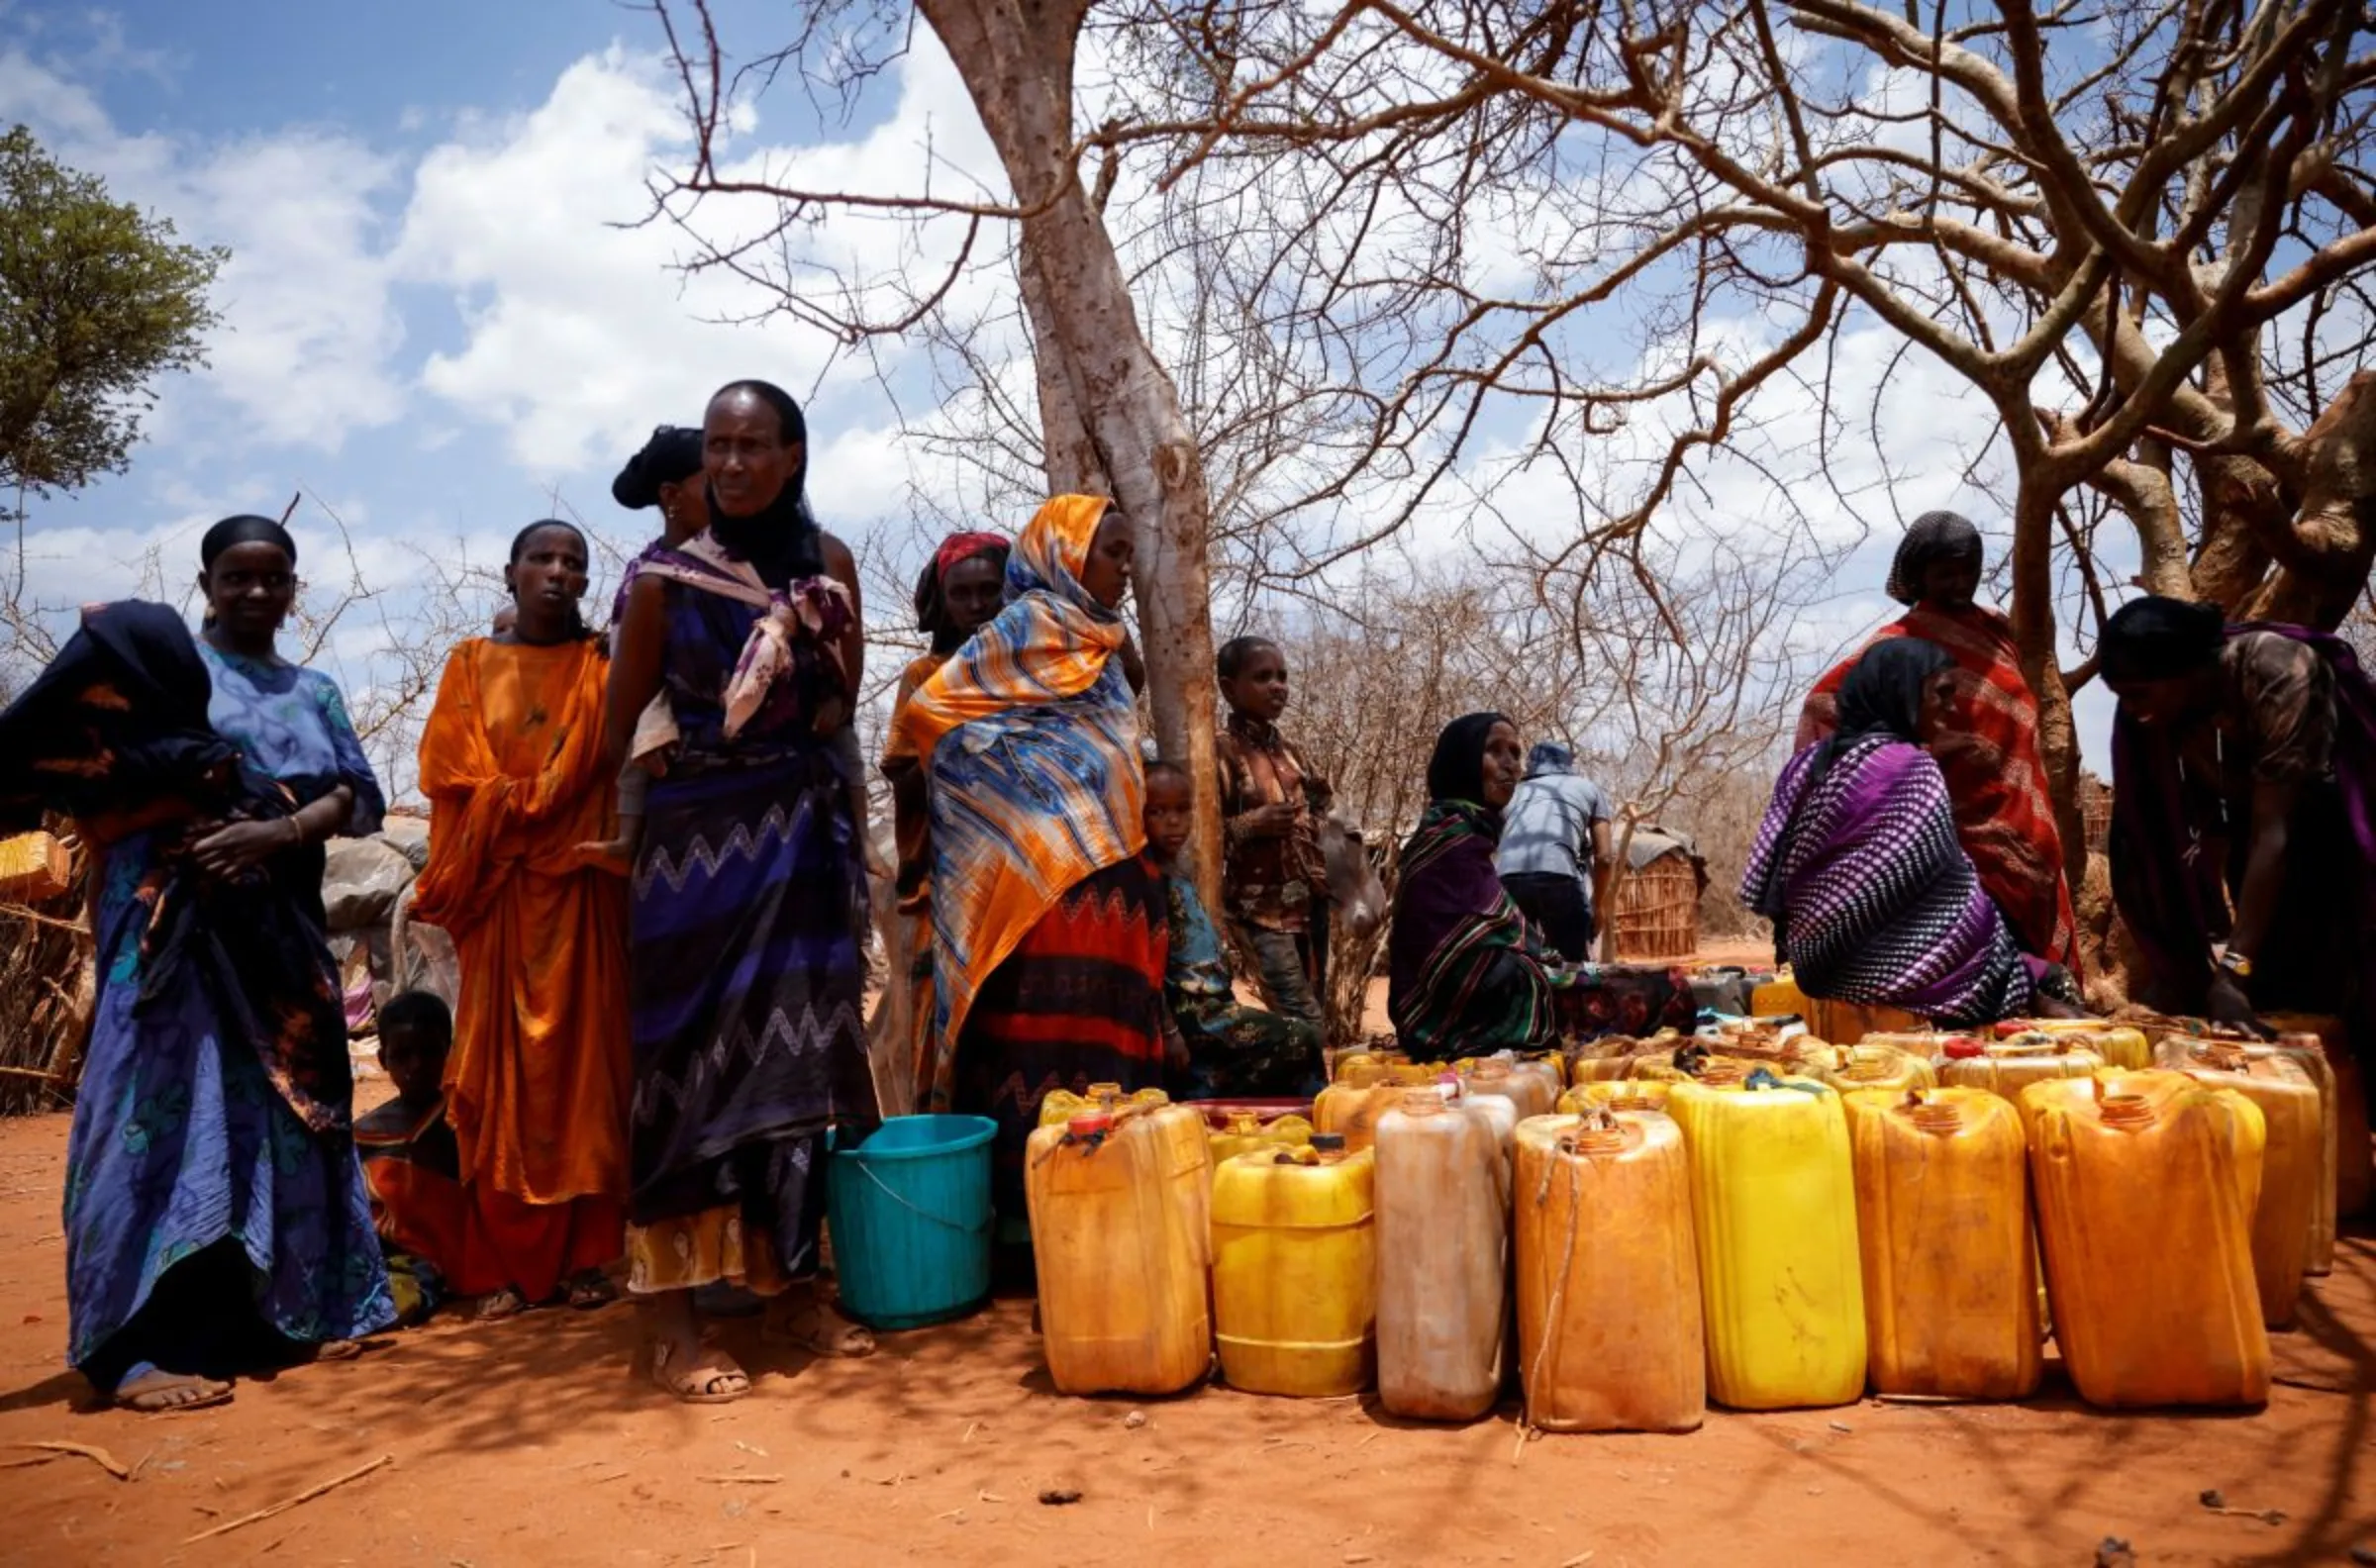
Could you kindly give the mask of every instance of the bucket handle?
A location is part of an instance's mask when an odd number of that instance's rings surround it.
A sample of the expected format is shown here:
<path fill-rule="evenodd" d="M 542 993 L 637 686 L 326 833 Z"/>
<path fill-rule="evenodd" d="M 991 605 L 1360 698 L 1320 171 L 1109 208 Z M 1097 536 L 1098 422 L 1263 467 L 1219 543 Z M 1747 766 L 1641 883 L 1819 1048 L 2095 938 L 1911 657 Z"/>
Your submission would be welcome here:
<path fill-rule="evenodd" d="M 986 1218 L 978 1225 L 962 1224 L 919 1206 L 885 1182 L 871 1168 L 870 1164 L 862 1160 L 853 1161 L 858 1170 L 879 1188 L 891 1200 L 916 1215 L 935 1224 L 963 1234 L 972 1234 L 990 1227 L 993 1219 Z"/>

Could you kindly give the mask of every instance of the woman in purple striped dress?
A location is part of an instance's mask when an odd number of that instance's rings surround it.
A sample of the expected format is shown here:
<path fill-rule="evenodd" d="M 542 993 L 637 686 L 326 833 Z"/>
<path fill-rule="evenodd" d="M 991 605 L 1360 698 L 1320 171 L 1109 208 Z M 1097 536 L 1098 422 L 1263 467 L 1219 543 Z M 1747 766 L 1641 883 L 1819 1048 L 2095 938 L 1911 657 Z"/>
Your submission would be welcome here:
<path fill-rule="evenodd" d="M 1959 840 L 1944 776 L 1926 747 L 1953 707 L 1953 658 L 1934 643 L 1906 637 L 1876 643 L 1858 661 L 1839 690 L 1837 732 L 1800 751 L 1783 770 L 1741 884 L 1743 901 L 1774 924 L 1777 952 L 1808 996 L 1859 1005 L 1892 1006 L 1948 1027 L 1973 1027 L 2009 1017 L 2076 1015 L 2078 999 L 2066 969 L 2020 950 L 2003 915 L 1987 896 Z"/>

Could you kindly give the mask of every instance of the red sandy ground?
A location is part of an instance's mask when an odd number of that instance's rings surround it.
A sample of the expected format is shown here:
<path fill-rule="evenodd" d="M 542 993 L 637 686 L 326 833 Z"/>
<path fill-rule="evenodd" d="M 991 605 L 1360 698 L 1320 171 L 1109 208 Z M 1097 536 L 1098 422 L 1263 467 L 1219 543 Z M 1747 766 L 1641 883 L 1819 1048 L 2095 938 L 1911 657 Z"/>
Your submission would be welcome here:
<path fill-rule="evenodd" d="M 1539 1568 L 1706 1563 L 2089 1563 L 2106 1535 L 2128 1538 L 2140 1564 L 2335 1562 L 2376 1531 L 2369 1389 L 2376 1384 L 2376 1242 L 2355 1236 L 2278 1352 L 2282 1383 L 2261 1415 L 2109 1417 L 2080 1408 L 2060 1380 L 2020 1408 L 1879 1405 L 1762 1417 L 1715 1414 L 1697 1435 L 1516 1438 L 1514 1406 L 1466 1429 L 1406 1426 L 1359 1401 L 1284 1402 L 1210 1387 L 1171 1401 L 1082 1401 L 1055 1396 L 1039 1365 L 1027 1306 L 1008 1302 L 962 1323 L 887 1338 L 871 1361 L 828 1363 L 758 1346 L 744 1323 L 723 1334 L 759 1376 L 751 1398 L 724 1408 L 678 1406 L 628 1375 L 634 1311 L 541 1312 L 488 1327 L 452 1320 L 377 1341 L 362 1358 L 244 1383 L 230 1407 L 169 1418 L 93 1411 L 85 1386 L 61 1365 L 65 1313 L 57 1209 L 67 1119 L 0 1121 L 0 1464 L 56 1439 L 100 1446 L 136 1473 L 120 1482 L 80 1455 L 0 1471 L 0 1562 L 60 1564 L 720 1565 L 1206 1563 L 1280 1565 L 1525 1564 Z M 196 1545 L 186 1539 L 385 1456 L 394 1463 L 283 1514 Z M 2282 1524 L 2211 1514 L 2197 1500 L 2210 1487 L 2236 1508 L 2283 1510 Z M 1036 1501 L 1054 1486 L 1083 1493 L 1069 1508 Z"/>

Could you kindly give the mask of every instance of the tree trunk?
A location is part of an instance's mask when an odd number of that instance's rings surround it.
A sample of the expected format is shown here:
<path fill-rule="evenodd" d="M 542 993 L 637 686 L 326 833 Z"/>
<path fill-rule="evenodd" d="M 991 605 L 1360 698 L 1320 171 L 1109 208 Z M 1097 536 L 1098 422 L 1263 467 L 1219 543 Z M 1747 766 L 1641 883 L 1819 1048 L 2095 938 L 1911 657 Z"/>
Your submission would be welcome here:
<path fill-rule="evenodd" d="M 1103 222 L 1070 161 L 1072 64 L 1083 10 L 1076 4 L 1040 6 L 1021 0 L 928 0 L 918 7 L 955 61 L 1027 218 L 1022 221 L 1019 274 L 1036 343 L 1045 464 L 1053 490 L 1111 495 L 1137 528 L 1138 624 L 1155 734 L 1161 754 L 1185 765 L 1196 780 L 1195 875 L 1209 907 L 1220 908 L 1221 829 L 1216 792 L 1215 675 L 1208 573 L 1209 500 L 1202 463 L 1172 380 L 1154 356 L 1136 316 L 1125 273 Z"/>

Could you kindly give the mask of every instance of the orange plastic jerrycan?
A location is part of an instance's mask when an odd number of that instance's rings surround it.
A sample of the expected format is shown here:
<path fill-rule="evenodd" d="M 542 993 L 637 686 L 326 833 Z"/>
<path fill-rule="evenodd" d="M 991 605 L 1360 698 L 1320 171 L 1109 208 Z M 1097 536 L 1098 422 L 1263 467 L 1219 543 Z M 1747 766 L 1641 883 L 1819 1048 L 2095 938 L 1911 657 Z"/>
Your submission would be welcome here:
<path fill-rule="evenodd" d="M 1138 1107 L 1081 1113 L 1066 1126 L 1036 1128 L 1027 1145 L 1027 1198 L 1038 1270 L 1043 1350 L 1056 1389 L 1068 1394 L 1180 1392 L 1206 1375 L 1213 1355 L 1206 1266 L 1211 1236 L 1198 1228 L 1209 1212 L 1209 1144 L 1197 1114 L 1185 1107 Z M 1195 1137 L 1183 1138 L 1174 1124 L 1183 1122 Z"/>
<path fill-rule="evenodd" d="M 1418 1420 L 1470 1421 L 1485 1415 L 1494 1405 L 1503 1379 L 1507 1331 L 1509 1170 L 1498 1128 L 1483 1111 L 1462 1108 L 1432 1090 L 1411 1090 L 1376 1125 L 1377 1374 L 1381 1406 L 1391 1415 Z"/>
<path fill-rule="evenodd" d="M 1576 1116 L 1598 1108 L 1616 1111 L 1663 1111 L 1673 1087 L 1673 1081 L 1621 1079 L 1591 1082 L 1579 1085 L 1562 1096 L 1555 1111 L 1557 1115 Z"/>
<path fill-rule="evenodd" d="M 2178 1073 L 2150 1071 L 2035 1084 L 2023 1094 L 2033 1188 L 2057 1341 L 2082 1398 L 2105 1409 L 2264 1404 L 2272 1367 L 2251 1259 L 2252 1216 L 2259 1189 L 2264 1126 L 2257 1107 L 2231 1091 L 2207 1088 Z"/>
<path fill-rule="evenodd" d="M 1870 1382 L 1879 1393 L 1975 1400 L 2014 1400 L 2036 1390 L 2042 1362 L 2035 1247 L 2030 1216 L 2024 1128 L 2015 1107 L 1982 1089 L 1948 1088 L 1920 1091 L 1859 1089 L 1842 1096 L 1853 1153 Z"/>
<path fill-rule="evenodd" d="M 2326 1226 L 2331 1236 L 2331 1187 L 2326 1161 L 2328 1127 L 2319 1087 L 2297 1063 L 2264 1048 L 2258 1051 L 2207 1043 L 2190 1052 L 2185 1074 L 2207 1087 L 2231 1090 L 2252 1102 L 2262 1114 L 2265 1132 L 2261 1180 L 2252 1223 L 2252 1260 L 2264 1323 L 2271 1327 L 2288 1327 L 2294 1321 L 2324 1195 L 2329 1210 Z"/>
<path fill-rule="evenodd" d="M 1843 1094 L 1865 1089 L 1895 1091 L 1900 1097 L 1910 1091 L 1933 1088 L 1937 1079 L 1929 1059 L 1892 1043 L 1878 1043 L 1869 1035 L 1865 1041 L 1853 1046 L 1836 1046 L 1822 1054 L 1812 1063 L 1818 1076 Z"/>
<path fill-rule="evenodd" d="M 1376 1307 L 1373 1154 L 1344 1154 L 1340 1135 L 1323 1133 L 1305 1150 L 1260 1149 L 1230 1159 L 1216 1171 L 1213 1197 L 1215 1329 L 1223 1373 L 1232 1386 L 1251 1392 L 1308 1397 L 1358 1394 L 1371 1380 Z"/>
<path fill-rule="evenodd" d="M 1761 1070 L 1737 1086 L 1678 1083 L 1666 1102 L 1689 1151 L 1709 1364 L 1709 1394 L 1719 1403 L 1749 1411 L 1838 1405 L 1858 1399 L 1865 1384 L 1867 1353 L 1853 1174 L 1845 1122 L 1836 1092 L 1807 1079 L 1778 1080 Z"/>
<path fill-rule="evenodd" d="M 2337 1131 L 2336 1212 L 2339 1219 L 2359 1214 L 2376 1190 L 2376 1166 L 2373 1162 L 2367 1095 L 2358 1057 L 2342 1020 L 2325 1015 L 2265 1014 L 2261 1021 L 2279 1032 L 2279 1043 L 2300 1049 L 2316 1048 L 2326 1064 L 2334 1083 Z"/>
<path fill-rule="evenodd" d="M 1348 1152 L 1357 1152 L 1373 1145 L 1378 1119 L 1412 1089 L 1407 1085 L 1391 1079 L 1380 1079 L 1358 1088 L 1339 1083 L 1325 1087 L 1315 1102 L 1313 1121 L 1316 1131 L 1343 1134 Z"/>
<path fill-rule="evenodd" d="M 1555 1116 L 1530 1120 L 1518 1127 L 1514 1198 L 1522 1379 L 1529 1421 L 1551 1431 L 1688 1431 L 1702 1424 L 1706 1404 L 1706 1351 L 1691 1201 L 1689 1161 L 1675 1123 L 1658 1112 L 1610 1112 L 1597 1108 L 1582 1118 Z"/>

